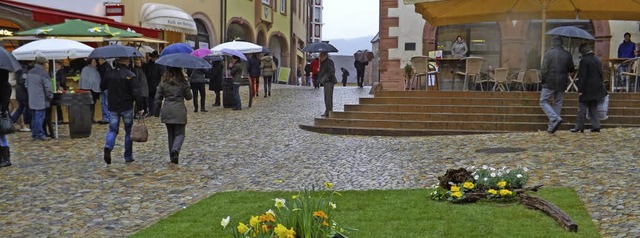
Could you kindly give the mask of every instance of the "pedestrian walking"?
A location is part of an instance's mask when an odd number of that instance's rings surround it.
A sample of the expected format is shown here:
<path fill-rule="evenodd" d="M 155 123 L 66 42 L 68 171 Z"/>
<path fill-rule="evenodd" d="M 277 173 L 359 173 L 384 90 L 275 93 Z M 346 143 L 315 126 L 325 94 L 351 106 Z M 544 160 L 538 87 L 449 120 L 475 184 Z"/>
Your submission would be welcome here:
<path fill-rule="evenodd" d="M 124 159 L 126 163 L 134 162 L 133 153 L 133 146 L 131 138 L 131 130 L 133 123 L 134 115 L 134 101 L 137 108 L 136 112 L 141 115 L 145 112 L 142 107 L 142 94 L 141 89 L 135 74 L 127 67 L 130 63 L 130 58 L 118 58 L 115 67 L 111 73 L 106 74 L 106 78 L 102 78 L 101 85 L 101 89 L 109 91 L 108 103 L 109 115 L 109 128 L 104 147 L 104 154 L 103 158 L 106 164 L 111 164 L 111 152 L 115 145 L 116 138 L 119 132 L 120 121 L 123 120 L 125 133 L 124 140 Z"/>
<path fill-rule="evenodd" d="M 19 130 L 23 132 L 30 132 L 31 120 L 32 114 L 29 108 L 28 98 L 28 94 L 26 86 L 26 81 L 27 73 L 28 69 L 26 65 L 22 65 L 22 69 L 16 72 L 15 75 L 16 84 L 15 89 L 15 93 L 16 99 L 18 103 L 18 107 L 11 115 L 11 119 L 15 124 L 22 116 L 22 123 Z M 29 125 L 27 128 L 25 124 Z"/>
<path fill-rule="evenodd" d="M 368 64 L 368 62 L 363 62 L 356 60 L 354 62 L 354 66 L 356 69 L 357 85 L 361 88 L 363 87 L 364 81 L 365 69 Z"/>
<path fill-rule="evenodd" d="M 545 54 L 543 60 L 541 72 L 542 75 L 541 82 L 543 86 L 540 97 L 539 103 L 543 111 L 549 119 L 549 122 L 547 132 L 553 134 L 559 127 L 563 120 L 561 117 L 561 112 L 564 94 L 569 82 L 569 73 L 573 72 L 575 67 L 570 53 L 563 49 L 562 45 L 563 43 L 562 38 L 556 36 L 552 40 L 552 47 Z M 548 102 L 551 97 L 553 97 L 553 106 Z"/>
<path fill-rule="evenodd" d="M 242 109 L 241 102 L 241 98 L 239 92 L 239 88 L 242 82 L 242 74 L 243 70 L 242 65 L 238 56 L 234 56 L 232 57 L 232 61 L 228 66 L 228 68 L 232 77 L 233 95 L 235 99 L 236 103 L 236 106 L 232 109 L 235 110 L 240 110 Z"/>
<path fill-rule="evenodd" d="M 272 57 L 267 53 L 261 59 L 260 69 L 263 77 L 264 85 L 264 97 L 271 96 L 271 91 L 272 79 L 274 75 L 276 67 Z"/>
<path fill-rule="evenodd" d="M 9 71 L 4 69 L 0 69 L 0 112 L 1 116 L 9 116 L 9 104 L 11 95 L 12 87 L 9 82 Z M 4 167 L 11 166 L 10 155 L 10 146 L 5 134 L 0 133 L 0 167 Z"/>
<path fill-rule="evenodd" d="M 334 63 L 329 57 L 327 52 L 320 52 L 319 62 L 320 60 L 319 78 L 321 83 L 324 84 L 324 92 L 325 112 L 320 116 L 324 117 L 328 117 L 330 112 L 333 111 L 333 94 L 334 86 L 337 82 L 335 75 L 335 68 Z"/>
<path fill-rule="evenodd" d="M 101 97 L 100 99 L 101 103 L 102 119 L 97 123 L 102 124 L 109 124 L 109 120 L 108 99 L 108 91 L 104 89 L 101 88 Z M 100 75 L 101 81 L 105 78 L 107 74 L 113 70 L 112 66 L 104 59 L 98 59 L 98 71 Z"/>
<path fill-rule="evenodd" d="M 312 75 L 312 77 L 314 88 L 319 89 L 321 82 L 319 82 L 319 76 L 320 62 L 317 56 L 315 54 L 313 59 L 310 64 Z"/>
<path fill-rule="evenodd" d="M 273 58 L 273 63 L 275 67 L 272 79 L 273 83 L 278 83 L 278 79 L 279 75 L 278 74 L 279 64 L 279 60 L 275 55 L 271 57 Z"/>
<path fill-rule="evenodd" d="M 215 95 L 215 100 L 213 106 L 220 106 L 221 104 L 221 97 L 220 93 L 222 90 L 222 86 L 223 76 L 224 66 L 221 60 L 217 60 L 217 61 L 210 62 L 212 66 L 211 71 L 211 78 L 209 82 L 209 89 L 210 91 L 214 91 Z"/>
<path fill-rule="evenodd" d="M 98 64 L 96 59 L 89 59 L 89 64 L 83 68 L 80 75 L 79 84 L 79 89 L 85 90 L 89 90 L 91 93 L 93 101 L 93 104 L 91 112 L 91 118 L 93 122 L 95 122 L 94 118 L 96 101 L 100 98 L 100 94 L 102 91 L 100 87 L 101 78 L 97 68 Z"/>
<path fill-rule="evenodd" d="M 136 104 L 136 108 L 137 107 L 140 108 L 146 112 L 150 112 L 149 109 L 149 101 L 151 101 L 149 98 L 149 90 L 148 81 L 146 75 L 144 71 L 142 62 L 142 58 L 135 58 L 134 61 L 134 66 L 132 71 L 133 71 L 139 84 L 142 97 L 141 104 L 143 104 L 138 107 Z"/>
<path fill-rule="evenodd" d="M 194 112 L 198 112 L 198 107 L 200 104 L 200 112 L 209 112 L 205 109 L 205 105 L 206 95 L 205 86 L 208 82 L 210 78 L 207 78 L 206 73 L 209 69 L 189 69 L 188 71 L 190 87 L 192 91 L 193 96 L 193 100 Z M 198 103 L 198 96 L 200 96 L 200 103 Z M 166 77 L 163 75 L 163 79 Z"/>
<path fill-rule="evenodd" d="M 308 86 L 312 86 L 311 73 L 311 66 L 310 61 L 307 61 L 307 62 L 304 67 L 304 73 L 306 81 L 306 85 Z"/>
<path fill-rule="evenodd" d="M 153 51 L 149 56 L 149 60 L 143 66 L 144 72 L 147 77 L 147 81 L 149 89 L 149 99 L 148 103 L 150 111 L 156 111 L 154 103 L 155 95 L 157 87 L 159 84 L 166 68 L 162 65 L 154 63 L 159 59 L 158 51 Z"/>
<path fill-rule="evenodd" d="M 33 140 L 46 140 L 50 139 L 45 136 L 44 127 L 46 112 L 50 107 L 50 102 L 53 97 L 52 86 L 48 72 L 49 66 L 47 59 L 43 57 L 35 57 L 34 66 L 31 70 L 29 70 L 26 82 L 26 86 L 28 90 L 29 102 L 29 106 L 33 113 L 32 120 L 32 127 L 31 131 Z"/>
<path fill-rule="evenodd" d="M 258 53 L 255 53 L 249 58 L 248 63 L 248 70 L 250 81 L 250 90 L 253 94 L 252 96 L 258 97 L 259 95 L 259 80 L 261 73 L 261 61 L 258 57 Z"/>
<path fill-rule="evenodd" d="M 588 43 L 584 43 L 579 46 L 579 51 L 582 55 L 579 65 L 578 72 L 578 79 L 575 84 L 578 88 L 579 98 L 579 108 L 576 123 L 574 128 L 569 131 L 574 132 L 584 132 L 584 124 L 587 108 L 589 112 L 591 123 L 591 132 L 600 132 L 600 123 L 598 115 L 598 110 L 597 106 L 599 101 L 604 100 L 604 97 L 608 94 L 603 85 L 601 60 L 595 55 Z"/>
<path fill-rule="evenodd" d="M 347 83 L 347 80 L 349 75 L 349 71 L 347 70 L 343 67 L 341 67 L 342 77 L 342 81 L 343 87 L 346 87 Z"/>
<path fill-rule="evenodd" d="M 181 68 L 168 67 L 161 80 L 156 92 L 155 101 L 156 107 L 161 109 L 154 114 L 160 117 L 161 122 L 164 123 L 167 129 L 168 145 L 170 158 L 170 162 L 174 164 L 178 164 L 180 151 L 185 138 L 185 130 L 187 122 L 187 112 L 184 100 L 192 100 L 193 96 L 189 83 L 185 78 Z M 204 99 L 201 103 L 204 105 Z M 204 84 L 201 86 L 204 88 Z"/>

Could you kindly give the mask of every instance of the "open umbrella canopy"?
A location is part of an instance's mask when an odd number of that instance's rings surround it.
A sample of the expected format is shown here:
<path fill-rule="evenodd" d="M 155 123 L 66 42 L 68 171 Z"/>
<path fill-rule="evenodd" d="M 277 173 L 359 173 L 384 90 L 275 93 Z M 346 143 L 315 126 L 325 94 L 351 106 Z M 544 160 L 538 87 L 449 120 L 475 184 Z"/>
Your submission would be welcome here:
<path fill-rule="evenodd" d="M 228 42 L 221 44 L 218 45 L 212 48 L 211 49 L 214 55 L 218 55 L 222 54 L 221 50 L 225 49 L 228 49 L 238 51 L 245 54 L 252 53 L 258 53 L 263 52 L 263 47 L 249 42 L 239 41 L 231 41 L 233 42 Z"/>
<path fill-rule="evenodd" d="M 640 1 L 634 0 L 618 0 L 614 1 L 610 0 L 404 0 L 404 4 L 415 4 L 415 11 L 420 14 L 433 26 L 480 22 L 531 19 L 574 19 L 578 18 L 582 19 L 603 20 L 636 20 L 640 19 Z"/>
<path fill-rule="evenodd" d="M 33 41 L 15 49 L 12 53 L 18 60 L 35 60 L 35 56 L 42 56 L 49 59 L 80 58 L 87 57 L 93 50 L 93 48 L 85 44 L 76 41 L 63 39 L 42 39 L 44 40 Z"/>
<path fill-rule="evenodd" d="M 205 60 L 197 57 L 190 54 L 184 53 L 174 53 L 176 54 L 171 54 L 160 57 L 156 62 L 158 64 L 167 66 L 172 67 L 184 68 L 197 69 L 208 69 L 212 66 Z"/>
<path fill-rule="evenodd" d="M 315 42 L 308 45 L 302 49 L 302 51 L 307 52 L 338 52 L 337 48 L 336 48 L 327 41 L 318 41 L 320 42 Z"/>
<path fill-rule="evenodd" d="M 226 49 L 222 49 L 221 52 L 223 55 L 234 56 L 236 56 L 240 58 L 241 60 L 246 61 L 247 61 L 247 59 L 245 55 L 241 52 L 237 50 L 230 49 L 224 48 Z"/>
<path fill-rule="evenodd" d="M 562 26 L 553 29 L 545 33 L 548 35 L 565 36 L 563 37 L 577 38 L 589 40 L 595 40 L 595 38 L 588 32 L 580 28 L 573 26 Z"/>
<path fill-rule="evenodd" d="M 367 62 L 371 61 L 374 57 L 373 52 L 370 51 L 365 49 L 366 50 L 359 50 L 354 53 L 354 59 L 360 62 Z"/>
<path fill-rule="evenodd" d="M 99 47 L 93 50 L 87 58 L 129 58 L 142 57 L 142 54 L 135 48 L 130 46 L 126 46 L 114 44 L 115 45 L 111 45 Z"/>
<path fill-rule="evenodd" d="M 141 34 L 121 29 L 110 27 L 106 24 L 103 25 L 91 22 L 75 19 L 73 20 L 68 20 L 64 23 L 53 25 L 45 26 L 15 33 L 13 35 L 24 36 L 76 36 L 99 37 L 141 37 Z"/>
<path fill-rule="evenodd" d="M 4 48 L 0 47 L 0 68 L 3 69 L 13 72 L 17 71 L 21 69 L 21 65 L 20 64 L 15 57 L 15 56 L 10 53 L 6 50 Z"/>
<path fill-rule="evenodd" d="M 204 58 L 204 57 L 212 54 L 212 51 L 208 49 L 205 48 L 201 48 L 196 50 L 192 52 L 191 51 L 191 55 L 193 55 L 199 58 Z"/>
<path fill-rule="evenodd" d="M 194 48 L 189 45 L 185 43 L 176 43 L 172 44 L 163 49 L 160 55 L 163 56 L 171 54 L 180 53 L 185 53 L 189 54 L 195 50 L 192 49 Z"/>

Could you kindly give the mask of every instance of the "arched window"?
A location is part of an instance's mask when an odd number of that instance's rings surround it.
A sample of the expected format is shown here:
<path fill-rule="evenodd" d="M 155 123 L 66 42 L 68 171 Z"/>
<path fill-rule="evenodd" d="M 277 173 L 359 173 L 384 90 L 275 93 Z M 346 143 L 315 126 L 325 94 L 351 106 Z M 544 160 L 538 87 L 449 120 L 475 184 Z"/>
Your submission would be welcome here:
<path fill-rule="evenodd" d="M 209 33 L 209 32 L 206 26 L 202 20 L 198 19 L 194 19 L 194 20 L 196 24 L 197 31 L 197 35 L 188 35 L 186 36 L 186 40 L 193 44 L 195 49 L 204 48 L 211 48 Z"/>

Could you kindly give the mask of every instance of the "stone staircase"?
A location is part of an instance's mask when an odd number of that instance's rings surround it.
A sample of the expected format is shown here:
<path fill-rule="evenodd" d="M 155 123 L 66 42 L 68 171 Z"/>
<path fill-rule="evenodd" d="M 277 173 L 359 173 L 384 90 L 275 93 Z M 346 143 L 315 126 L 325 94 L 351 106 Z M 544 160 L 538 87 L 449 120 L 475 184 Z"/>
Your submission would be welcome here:
<path fill-rule="evenodd" d="M 522 132 L 531 132 L 547 129 L 548 120 L 539 106 L 539 92 L 476 92 L 448 91 L 383 91 L 375 94 L 374 98 L 360 98 L 358 105 L 345 105 L 344 112 L 332 112 L 328 118 L 315 118 L 314 125 L 299 125 L 303 129 L 315 132 L 333 134 L 360 135 L 404 136 L 448 135 Z M 628 93 L 610 93 L 609 118 L 601 123 L 603 128 L 622 127 L 640 127 L 640 94 Z M 562 113 L 564 122 L 559 130 L 567 130 L 574 127 L 578 104 L 578 93 L 566 93 Z M 587 119 L 587 129 L 589 124 Z"/>

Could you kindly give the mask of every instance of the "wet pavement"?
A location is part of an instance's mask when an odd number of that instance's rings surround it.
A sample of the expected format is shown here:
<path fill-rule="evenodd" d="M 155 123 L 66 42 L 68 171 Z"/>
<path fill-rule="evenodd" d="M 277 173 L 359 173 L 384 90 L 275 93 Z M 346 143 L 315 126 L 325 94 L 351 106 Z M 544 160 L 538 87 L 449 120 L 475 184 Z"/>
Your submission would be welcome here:
<path fill-rule="evenodd" d="M 13 166 L 0 169 L 0 237 L 124 237 L 153 224 L 162 218 L 216 192 L 236 190 L 294 190 L 306 185 L 332 181 L 339 190 L 426 188 L 434 184 L 447 168 L 486 165 L 501 167 L 524 166 L 530 168 L 530 183 L 575 188 L 604 237 L 640 237 L 640 182 L 640 170 L 637 166 L 640 155 L 640 129 L 608 129 L 598 133 L 572 133 L 561 131 L 552 136 L 542 132 L 487 135 L 415 137 L 340 136 L 313 133 L 299 129 L 297 124 L 311 124 L 324 110 L 322 91 L 306 87 L 276 85 L 270 98 L 256 97 L 252 108 L 247 108 L 246 87 L 242 87 L 244 108 L 240 111 L 212 107 L 213 93 L 208 92 L 207 112 L 192 113 L 192 102 L 186 102 L 189 115 L 186 138 L 179 165 L 169 165 L 165 126 L 156 118 L 147 119 L 151 139 L 145 143 L 134 143 L 134 164 L 125 164 L 122 155 L 122 128 L 112 155 L 114 162 L 108 166 L 102 161 L 102 151 L 107 125 L 94 125 L 91 138 L 69 139 L 67 125 L 60 126 L 61 140 L 32 143 L 29 133 L 17 133 L 8 136 L 11 145 Z M 359 97 L 370 97 L 368 88 L 336 87 L 334 103 L 336 111 L 341 111 L 345 103 L 357 103 Z M 522 152 L 490 154 L 475 151 L 495 147 L 524 148 Z"/>

